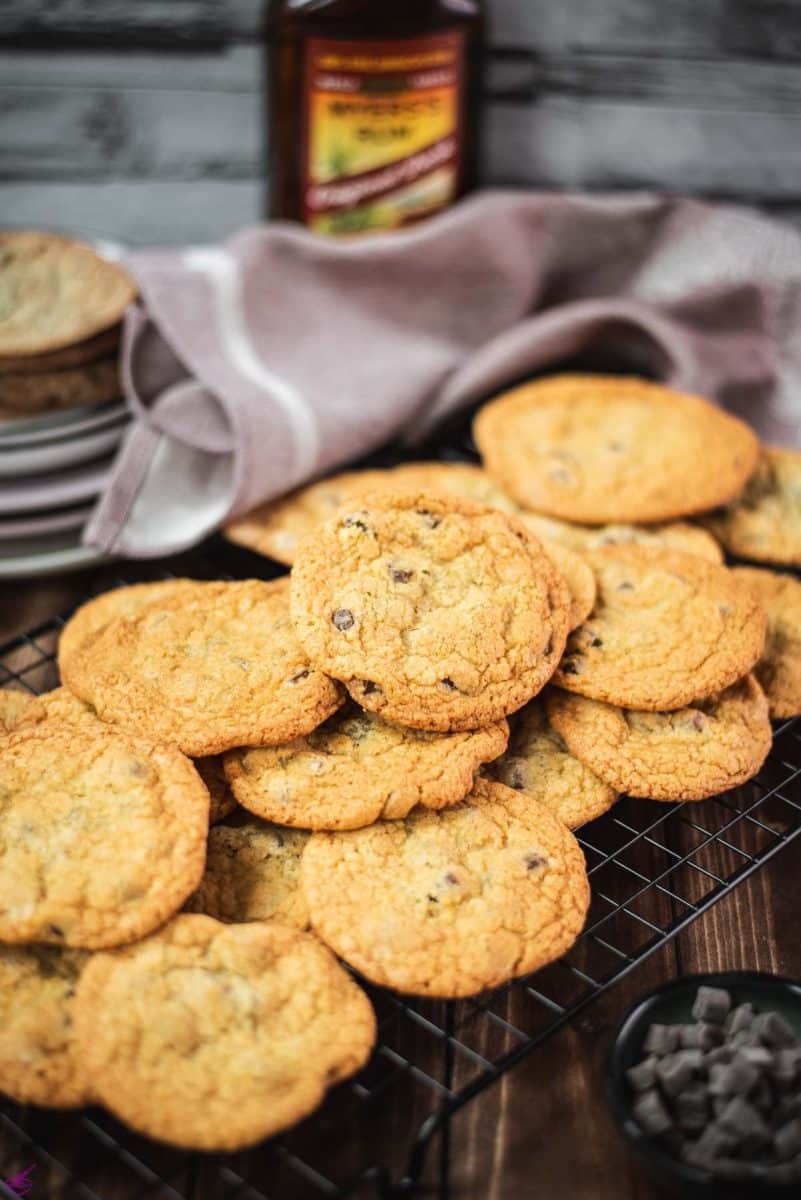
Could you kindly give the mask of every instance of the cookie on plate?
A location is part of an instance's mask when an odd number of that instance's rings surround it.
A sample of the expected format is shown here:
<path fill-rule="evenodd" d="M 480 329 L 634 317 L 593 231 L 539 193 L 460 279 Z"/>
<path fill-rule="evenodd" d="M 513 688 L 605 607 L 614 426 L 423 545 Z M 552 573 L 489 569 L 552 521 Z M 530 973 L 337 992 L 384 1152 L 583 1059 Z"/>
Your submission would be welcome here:
<path fill-rule="evenodd" d="M 289 565 L 293 564 L 298 544 L 303 538 L 336 513 L 338 509 L 352 497 L 389 486 L 391 472 L 384 470 L 368 470 L 339 473 L 305 486 L 277 500 L 268 502 L 226 525 L 223 531 L 228 540 L 279 562 Z"/>
<path fill-rule="evenodd" d="M 119 323 L 127 307 L 135 299 L 136 289 L 131 278 L 120 266 L 103 258 L 88 246 L 69 238 L 47 232 L 0 232 L 0 356 L 33 355 L 54 351 L 86 339 Z"/>
<path fill-rule="evenodd" d="M 753 670 L 767 696 L 772 718 L 781 719 L 801 715 L 801 580 L 791 575 L 755 568 L 738 567 L 731 573 L 754 589 L 767 614 L 767 636 L 764 654 Z"/>
<path fill-rule="evenodd" d="M 438 811 L 419 809 L 403 821 L 385 822 L 347 833 L 313 833 L 301 862 L 303 887 L 315 932 L 343 959 L 372 982 L 406 993 L 443 997 L 469 996 L 540 968 L 568 950 L 582 929 L 590 897 L 584 857 L 572 833 L 544 804 L 500 784 L 479 780 L 470 796 L 457 806 Z"/>
<path fill-rule="evenodd" d="M 231 814 L 237 808 L 237 804 L 224 773 L 222 756 L 210 756 L 194 760 L 194 765 L 209 792 L 210 800 L 210 811 L 209 820 L 211 825 L 217 824 Z"/>
<path fill-rule="evenodd" d="M 766 614 L 752 591 L 723 566 L 683 553 L 636 545 L 607 547 L 586 554 L 596 574 L 599 592 L 591 618 L 570 635 L 566 652 L 553 681 L 567 690 L 625 708 L 667 712 L 716 694 L 748 673 L 764 652 Z"/>
<path fill-rule="evenodd" d="M 587 524 L 666 521 L 727 503 L 738 494 L 755 468 L 759 449 L 756 436 L 746 424 L 697 396 L 681 393 L 636 377 L 557 375 L 526 384 L 484 405 L 474 421 L 474 436 L 489 474 L 522 506 L 570 521 Z"/>
<path fill-rule="evenodd" d="M 143 733 L 154 740 L 172 742 L 193 758 L 207 757 L 241 745 L 277 744 L 311 731 L 342 704 L 341 687 L 312 665 L 293 633 L 289 612 L 289 579 L 283 578 L 267 583 L 259 581 L 195 584 L 192 589 L 164 596 L 129 616 L 110 622 L 80 653 L 81 671 L 64 671 L 66 683 L 82 698 L 92 704 L 102 719 Z"/>
<path fill-rule="evenodd" d="M 562 654 L 569 622 L 570 599 L 566 587 L 535 538 L 503 513 L 432 494 L 382 493 L 363 498 L 304 539 L 292 570 L 291 609 L 295 631 L 313 664 L 343 682 L 360 706 L 394 723 L 441 732 L 485 727 L 522 706 L 546 684 Z"/>
<path fill-rule="evenodd" d="M 60 634 L 58 646 L 58 665 L 62 680 L 69 686 L 72 680 L 77 682 L 81 679 L 84 663 L 84 655 L 95 636 L 113 620 L 134 615 L 153 602 L 169 599 L 203 585 L 188 579 L 170 579 L 151 583 L 144 583 L 121 587 L 102 593 L 79 607 L 65 624 Z"/>
<path fill-rule="evenodd" d="M 309 835 L 305 831 L 283 828 L 252 818 L 210 829 L 205 873 L 199 888 L 184 905 L 184 911 L 204 913 L 226 923 L 239 923 L 261 920 L 270 920 L 301 929 L 309 927 L 308 913 L 301 889 L 300 878 L 301 856 Z"/>
<path fill-rule="evenodd" d="M 345 830 L 369 825 L 377 820 L 404 818 L 416 805 L 438 809 L 456 803 L 469 794 L 478 766 L 497 757 L 507 745 L 508 727 L 504 719 L 480 730 L 441 734 L 392 725 L 373 713 L 360 711 L 354 705 L 340 711 L 312 733 L 276 748 L 234 750 L 225 756 L 225 770 L 237 801 L 245 808 L 269 820 L 303 829 Z"/>
<path fill-rule="evenodd" d="M 21 1104 L 32 1103 L 43 1107 L 72 1108 L 88 1103 L 91 1098 L 76 1046 L 73 1019 L 74 997 L 79 977 L 89 957 L 85 952 L 42 946 L 1 946 L 0 951 L 0 1090 Z"/>
<path fill-rule="evenodd" d="M 609 545 L 641 544 L 659 546 L 696 555 L 721 564 L 724 558 L 720 545 L 710 533 L 698 526 L 687 522 L 672 522 L 645 526 L 613 524 L 597 526 L 582 526 L 529 511 L 521 511 L 519 518 L 535 535 L 545 542 L 558 543 L 578 552 L 596 549 Z"/>
<path fill-rule="evenodd" d="M 0 691 L 0 733 L 10 733 L 35 700 L 35 696 L 30 693 L 3 687 Z"/>
<path fill-rule="evenodd" d="M 548 721 L 542 699 L 538 697 L 511 720 L 512 730 L 508 750 L 483 771 L 484 775 L 528 796 L 544 805 L 570 828 L 575 829 L 608 811 L 617 799 L 617 791 L 605 782 L 569 750 L 564 740 Z"/>
<path fill-rule="evenodd" d="M 0 412 L 6 417 L 25 416 L 77 407 L 106 403 L 120 396 L 121 388 L 117 358 L 108 358 L 81 366 L 42 373 L 31 374 L 11 373 L 0 374 Z"/>
<path fill-rule="evenodd" d="M 117 325 L 92 337 L 50 353 L 25 355 L 0 355 L 0 378 L 8 374 L 23 374 L 28 375 L 59 371 L 81 366 L 118 355 L 121 339 L 121 325 Z"/>
<path fill-rule="evenodd" d="M 740 495 L 722 511 L 708 514 L 704 522 L 731 555 L 755 561 L 801 567 L 801 452 L 777 447 L 767 447 L 762 450 L 757 469 Z"/>
<path fill-rule="evenodd" d="M 311 935 L 273 923 L 223 924 L 203 915 L 180 915 L 160 932 L 125 950 L 94 955 L 82 974 L 76 998 L 75 1018 L 79 1047 L 93 1091 L 112 1113 L 141 1134 L 187 1149 L 228 1152 L 248 1146 L 297 1122 L 320 1105 L 327 1089 L 363 1067 L 375 1041 L 375 1018 L 369 1000 L 323 945 Z"/>
<path fill-rule="evenodd" d="M 177 750 L 114 731 L 65 722 L 47 722 L 12 733 L 4 743 L 0 763 L 0 851 L 4 868 L 0 874 L 0 941 L 11 943 L 35 942 L 90 949 L 121 944 L 143 936 L 172 916 L 199 884 L 204 868 L 209 803 L 208 792 L 190 762 Z"/>
<path fill-rule="evenodd" d="M 548 717 L 574 754 L 613 787 L 637 797 L 666 801 L 698 800 L 718 794 L 746 782 L 758 772 L 771 748 L 772 734 L 766 697 L 753 676 L 748 676 L 714 697 L 674 712 L 647 712 L 626 710 L 552 688 L 547 700 Z"/>

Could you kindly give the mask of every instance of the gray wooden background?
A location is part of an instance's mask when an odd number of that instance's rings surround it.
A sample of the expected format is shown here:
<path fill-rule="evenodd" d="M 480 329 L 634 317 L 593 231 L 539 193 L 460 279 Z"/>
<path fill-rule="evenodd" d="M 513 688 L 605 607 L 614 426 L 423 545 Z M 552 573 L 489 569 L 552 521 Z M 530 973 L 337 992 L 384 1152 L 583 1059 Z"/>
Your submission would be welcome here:
<path fill-rule="evenodd" d="M 258 44 L 262 15 L 261 0 L 0 0 L 0 220 L 98 231 L 156 243 L 213 238 L 258 217 L 262 201 L 262 60 Z M 485 181 L 495 183 L 596 189 L 657 188 L 744 200 L 801 222 L 801 0 L 488 0 L 492 47 L 487 85 Z"/>

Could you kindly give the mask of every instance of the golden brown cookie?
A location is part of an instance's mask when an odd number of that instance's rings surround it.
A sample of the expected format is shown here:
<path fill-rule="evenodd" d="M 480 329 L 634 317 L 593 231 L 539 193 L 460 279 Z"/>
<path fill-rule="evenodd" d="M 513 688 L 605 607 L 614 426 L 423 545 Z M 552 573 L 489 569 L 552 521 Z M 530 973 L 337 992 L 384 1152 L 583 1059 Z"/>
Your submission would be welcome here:
<path fill-rule="evenodd" d="M 71 670 L 72 657 L 61 664 L 65 681 L 79 696 L 92 704 L 101 718 L 138 731 L 157 741 L 173 742 L 191 757 L 207 757 L 241 745 L 279 744 L 316 727 L 343 702 L 340 686 L 312 666 L 294 635 L 289 616 L 289 580 L 284 578 L 267 583 L 256 580 L 201 584 L 163 596 L 128 616 L 109 622 L 78 655 L 80 671 Z"/>
<path fill-rule="evenodd" d="M 304 831 L 284 828 L 251 818 L 214 828 L 209 831 L 206 869 L 201 885 L 184 906 L 184 911 L 202 913 L 228 923 L 240 923 L 259 920 L 270 920 L 301 929 L 309 928 L 308 914 L 300 883 L 301 856 L 309 835 Z"/>
<path fill-rule="evenodd" d="M 323 945 L 310 935 L 273 923 L 226 925 L 202 915 L 181 915 L 155 935 L 123 951 L 95 955 L 85 969 L 76 996 L 75 1019 L 79 1045 L 94 1092 L 111 1112 L 140 1133 L 187 1149 L 230 1151 L 248 1146 L 299 1121 L 319 1105 L 327 1089 L 363 1067 L 375 1041 L 375 1018 L 369 1000 Z"/>
<path fill-rule="evenodd" d="M 627 710 L 555 689 L 547 697 L 548 717 L 574 754 L 614 788 L 638 797 L 664 801 L 692 801 L 719 794 L 754 777 L 770 751 L 772 736 L 766 697 L 753 676 L 749 676 L 714 697 L 673 712 L 648 712 Z"/>
<path fill-rule="evenodd" d="M 516 516 L 520 512 L 519 505 L 508 496 L 491 476 L 479 466 L 470 463 L 429 461 L 402 463 L 391 471 L 392 486 L 398 489 L 419 492 L 433 492 L 457 497 L 486 507 L 495 508 Z"/>
<path fill-rule="evenodd" d="M 607 547 L 586 554 L 595 572 L 600 592 L 591 618 L 570 635 L 566 652 L 553 681 L 567 690 L 625 708 L 665 711 L 676 709 L 718 693 L 749 672 L 764 651 L 765 614 L 752 592 L 725 567 L 678 552 L 636 545 Z"/>
<path fill-rule="evenodd" d="M 457 803 L 470 792 L 478 767 L 501 754 L 508 740 L 508 726 L 503 720 L 481 730 L 442 734 L 390 725 L 374 713 L 362 712 L 354 704 L 336 714 L 311 734 L 275 748 L 234 750 L 225 756 L 225 770 L 236 798 L 243 807 L 269 820 L 303 829 L 347 830 L 361 827 L 382 819 L 404 818 L 417 805 L 436 809 Z"/>
<path fill-rule="evenodd" d="M 490 475 L 522 506 L 567 520 L 595 525 L 611 522 L 648 522 L 669 520 L 727 503 L 740 491 L 757 465 L 758 439 L 746 424 L 697 396 L 683 394 L 636 377 L 558 375 L 525 384 L 487 404 L 476 417 L 473 434 Z"/>
<path fill-rule="evenodd" d="M 735 556 L 756 561 L 801 567 L 801 452 L 777 447 L 767 447 L 762 450 L 757 469 L 741 493 L 722 511 L 709 514 L 703 521 L 729 553 Z"/>
<path fill-rule="evenodd" d="M 473 995 L 540 968 L 569 949 L 582 927 L 590 898 L 584 857 L 572 833 L 544 804 L 501 785 L 479 779 L 471 796 L 455 807 L 437 811 L 419 809 L 404 821 L 385 822 L 347 833 L 316 833 L 311 837 L 303 856 L 302 881 L 314 931 L 343 959 L 371 981 L 406 993 L 445 997 Z"/>
<path fill-rule="evenodd" d="M 97 596 L 80 606 L 64 626 L 59 637 L 58 654 L 58 664 L 62 678 L 68 683 L 70 678 L 79 679 L 83 665 L 83 655 L 94 637 L 113 620 L 133 615 L 154 601 L 168 599 L 199 586 L 196 582 L 188 579 L 170 579 L 151 583 L 144 583 L 112 589 Z"/>
<path fill-rule="evenodd" d="M 521 509 L 519 519 L 542 541 L 557 542 L 580 553 L 610 545 L 638 544 L 659 546 L 692 554 L 720 563 L 725 560 L 719 543 L 706 530 L 689 523 L 677 522 L 645 526 L 612 524 L 597 526 L 582 526 Z"/>
<path fill-rule="evenodd" d="M 194 760 L 195 767 L 209 792 L 210 800 L 210 824 L 214 825 L 228 816 L 237 808 L 237 804 L 226 779 L 221 756 L 210 756 Z"/>
<path fill-rule="evenodd" d="M 24 374 L 28 375 L 68 369 L 118 355 L 121 338 L 121 325 L 117 325 L 90 338 L 51 353 L 28 355 L 0 355 L 0 377 L 9 374 Z"/>
<path fill-rule="evenodd" d="M 88 246 L 69 238 L 49 233 L 25 232 L 0 232 L 0 356 L 33 355 L 54 351 L 84 340 L 119 323 L 128 305 L 135 299 L 136 289 L 130 277 L 121 267 L 102 258 Z"/>
<path fill-rule="evenodd" d="M 0 374 L 0 416 L 11 418 L 78 407 L 102 404 L 120 396 L 121 390 L 117 358 L 107 359 L 77 367 L 36 374 Z"/>
<path fill-rule="evenodd" d="M 764 654 L 753 670 L 768 699 L 771 715 L 775 720 L 801 715 L 801 580 L 794 576 L 756 568 L 733 568 L 733 574 L 754 589 L 767 615 L 767 636 Z"/>
<path fill-rule="evenodd" d="M 597 586 L 592 568 L 576 553 L 558 542 L 540 539 L 546 555 L 562 577 L 567 586 L 571 602 L 569 616 L 569 630 L 577 628 L 589 617 L 593 609 L 597 593 Z"/>
<path fill-rule="evenodd" d="M 199 883 L 203 873 L 208 822 L 208 792 L 190 762 L 173 747 L 159 746 L 116 730 L 96 729 L 76 723 L 48 721 L 9 735 L 0 756 L 0 858 L 0 941 L 15 943 L 38 942 L 90 949 L 126 943 L 150 932 L 176 911 Z"/>
<path fill-rule="evenodd" d="M 617 799 L 617 792 L 594 773 L 570 752 L 564 740 L 548 721 L 542 699 L 537 698 L 512 719 L 512 733 L 507 751 L 484 771 L 485 775 L 543 804 L 570 828 L 575 829 L 608 811 Z"/>
<path fill-rule="evenodd" d="M 339 507 L 352 497 L 387 486 L 391 475 L 390 471 L 368 470 L 337 474 L 305 486 L 275 501 L 268 502 L 226 525 L 223 532 L 230 541 L 289 566 L 293 563 L 297 547 L 302 538 L 336 513 Z"/>
<path fill-rule="evenodd" d="M 34 702 L 36 698 L 33 694 L 8 688 L 1 688 L 0 693 L 0 733 L 10 733 L 19 721 Z"/>
<path fill-rule="evenodd" d="M 41 946 L 24 947 L 2 946 L 0 950 L 0 1089 L 19 1103 L 60 1108 L 78 1107 L 90 1101 L 91 1097 L 76 1047 L 73 1023 L 73 1005 L 78 979 L 89 956 L 80 951 Z"/>
<path fill-rule="evenodd" d="M 534 537 L 503 513 L 433 494 L 383 493 L 359 498 L 357 508 L 346 507 L 302 542 L 292 572 L 291 611 L 296 633 L 314 665 L 343 682 L 360 706 L 394 723 L 442 732 L 485 727 L 523 705 L 545 685 L 561 655 L 568 625 L 570 600 L 567 589 Z"/>
<path fill-rule="evenodd" d="M 78 724 L 91 733 L 110 729 L 105 723 L 101 721 L 90 705 L 79 699 L 65 687 L 60 687 L 33 698 L 16 722 L 15 731 L 42 725 L 46 722 L 50 728 L 55 724 Z"/>

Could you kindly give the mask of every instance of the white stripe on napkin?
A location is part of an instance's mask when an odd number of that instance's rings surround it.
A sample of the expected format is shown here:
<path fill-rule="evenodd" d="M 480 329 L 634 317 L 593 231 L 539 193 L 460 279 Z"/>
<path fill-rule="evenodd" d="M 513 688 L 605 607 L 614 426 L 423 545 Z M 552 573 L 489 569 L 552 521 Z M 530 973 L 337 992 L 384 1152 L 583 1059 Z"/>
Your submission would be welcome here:
<path fill-rule="evenodd" d="M 260 359 L 249 338 L 242 301 L 238 265 L 231 255 L 219 248 L 192 248 L 181 255 L 185 267 L 205 275 L 212 285 L 220 335 L 225 354 L 244 377 L 269 393 L 283 409 L 294 438 L 293 483 L 299 483 L 313 473 L 317 465 L 319 449 L 318 429 L 313 413 L 301 393 L 271 371 Z"/>

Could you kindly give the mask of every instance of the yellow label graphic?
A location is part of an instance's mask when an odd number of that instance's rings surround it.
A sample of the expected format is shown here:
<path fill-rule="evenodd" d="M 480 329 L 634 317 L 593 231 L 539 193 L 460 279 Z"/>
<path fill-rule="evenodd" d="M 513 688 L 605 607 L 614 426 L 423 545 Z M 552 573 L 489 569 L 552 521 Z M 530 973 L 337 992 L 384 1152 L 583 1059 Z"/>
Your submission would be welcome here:
<path fill-rule="evenodd" d="M 450 32 L 419 39 L 384 42 L 351 42 L 309 38 L 306 51 L 306 135 L 303 188 L 306 223 L 320 232 L 351 233 L 397 227 L 425 216 L 451 203 L 459 188 L 462 144 L 461 136 L 464 42 L 461 32 Z"/>

